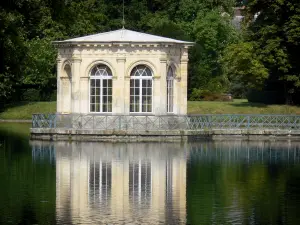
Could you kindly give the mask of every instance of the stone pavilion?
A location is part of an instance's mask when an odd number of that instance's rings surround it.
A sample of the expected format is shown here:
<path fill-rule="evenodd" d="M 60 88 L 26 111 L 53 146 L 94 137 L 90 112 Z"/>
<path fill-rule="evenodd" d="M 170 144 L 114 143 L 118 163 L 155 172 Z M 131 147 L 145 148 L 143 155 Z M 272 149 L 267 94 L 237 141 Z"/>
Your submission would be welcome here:
<path fill-rule="evenodd" d="M 121 29 L 113 31 L 61 41 L 55 41 L 54 44 L 58 50 L 57 65 L 57 113 L 68 114 L 74 113 L 89 114 L 118 115 L 185 115 L 187 112 L 187 79 L 188 49 L 194 43 L 137 32 L 125 29 Z"/>

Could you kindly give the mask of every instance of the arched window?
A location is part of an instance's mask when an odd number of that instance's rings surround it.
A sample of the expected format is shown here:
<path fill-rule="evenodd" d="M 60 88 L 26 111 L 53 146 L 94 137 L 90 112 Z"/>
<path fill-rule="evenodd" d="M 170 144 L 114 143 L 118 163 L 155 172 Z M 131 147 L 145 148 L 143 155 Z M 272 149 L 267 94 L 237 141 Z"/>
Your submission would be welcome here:
<path fill-rule="evenodd" d="M 91 70 L 90 77 L 90 112 L 112 112 L 112 73 L 109 67 L 103 64 L 98 64 Z"/>
<path fill-rule="evenodd" d="M 131 70 L 130 91 L 130 112 L 141 112 L 143 113 L 152 112 L 152 72 L 150 68 L 145 65 L 139 65 L 135 67 L 134 67 L 132 71 Z"/>
<path fill-rule="evenodd" d="M 169 67 L 167 74 L 167 112 L 169 113 L 173 112 L 174 100 L 174 72 L 172 67 Z"/>

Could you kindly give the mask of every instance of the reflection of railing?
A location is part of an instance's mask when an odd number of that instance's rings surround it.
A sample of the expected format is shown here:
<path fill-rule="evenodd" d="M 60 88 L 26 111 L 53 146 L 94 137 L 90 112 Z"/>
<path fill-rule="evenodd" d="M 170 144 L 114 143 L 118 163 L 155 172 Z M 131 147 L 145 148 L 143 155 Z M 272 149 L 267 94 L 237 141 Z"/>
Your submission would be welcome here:
<path fill-rule="evenodd" d="M 56 151 L 54 145 L 49 143 L 45 144 L 45 143 L 38 142 L 34 143 L 34 142 L 30 145 L 32 145 L 32 157 L 33 161 L 44 161 L 44 160 L 48 161 L 48 159 L 50 163 L 55 163 L 56 155 Z"/>
<path fill-rule="evenodd" d="M 32 128 L 65 128 L 84 129 L 107 130 L 197 130 L 211 128 L 230 129 L 234 128 L 243 129 L 255 128 L 300 130 L 300 116 L 294 115 L 244 115 L 240 114 L 230 115 L 198 115 L 178 116 L 174 115 L 158 116 L 130 115 L 126 116 L 122 115 L 107 115 L 85 114 L 34 114 L 32 120 Z"/>

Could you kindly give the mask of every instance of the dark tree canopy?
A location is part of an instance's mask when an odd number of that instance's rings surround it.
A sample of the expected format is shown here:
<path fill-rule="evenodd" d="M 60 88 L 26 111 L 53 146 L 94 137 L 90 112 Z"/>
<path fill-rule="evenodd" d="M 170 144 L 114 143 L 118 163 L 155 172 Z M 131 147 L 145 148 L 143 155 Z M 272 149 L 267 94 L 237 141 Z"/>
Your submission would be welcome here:
<path fill-rule="evenodd" d="M 298 0 L 289 0 L 283 1 L 273 0 L 146 0 L 125 0 L 125 28 L 168 37 L 196 42 L 195 46 L 190 49 L 189 74 L 189 96 L 198 100 L 200 92 L 222 93 L 231 92 L 238 97 L 242 92 L 233 87 L 243 86 L 245 90 L 254 86 L 262 86 L 262 89 L 280 89 L 290 102 L 298 103 L 297 95 L 300 85 L 299 65 L 300 9 Z M 122 28 L 122 0 L 18 0 L 8 1 L 0 1 L 0 100 L 13 101 L 24 100 L 23 94 L 30 90 L 38 94 L 41 100 L 50 100 L 56 89 L 56 83 L 55 64 L 56 52 L 50 42 L 54 40 L 59 40 Z M 245 19 L 241 29 L 236 29 L 232 22 L 235 6 L 244 7 Z M 236 59 L 236 55 L 243 57 L 250 57 L 251 63 L 247 64 L 248 60 Z"/>

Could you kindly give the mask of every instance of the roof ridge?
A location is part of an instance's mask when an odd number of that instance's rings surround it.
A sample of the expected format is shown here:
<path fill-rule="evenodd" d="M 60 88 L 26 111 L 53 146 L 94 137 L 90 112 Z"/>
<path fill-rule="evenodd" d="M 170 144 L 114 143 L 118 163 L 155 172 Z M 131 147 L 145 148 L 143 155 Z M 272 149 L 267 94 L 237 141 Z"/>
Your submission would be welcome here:
<path fill-rule="evenodd" d="M 193 42 L 186 41 L 160 36 L 153 34 L 131 30 L 125 28 L 121 28 L 123 29 L 114 30 L 106 32 L 93 34 L 85 36 L 68 39 L 63 41 L 58 41 L 67 43 L 72 42 L 138 42 L 136 43 L 144 42 L 155 43 L 153 42 L 160 43 L 170 43 L 189 44 L 193 44 Z"/>

